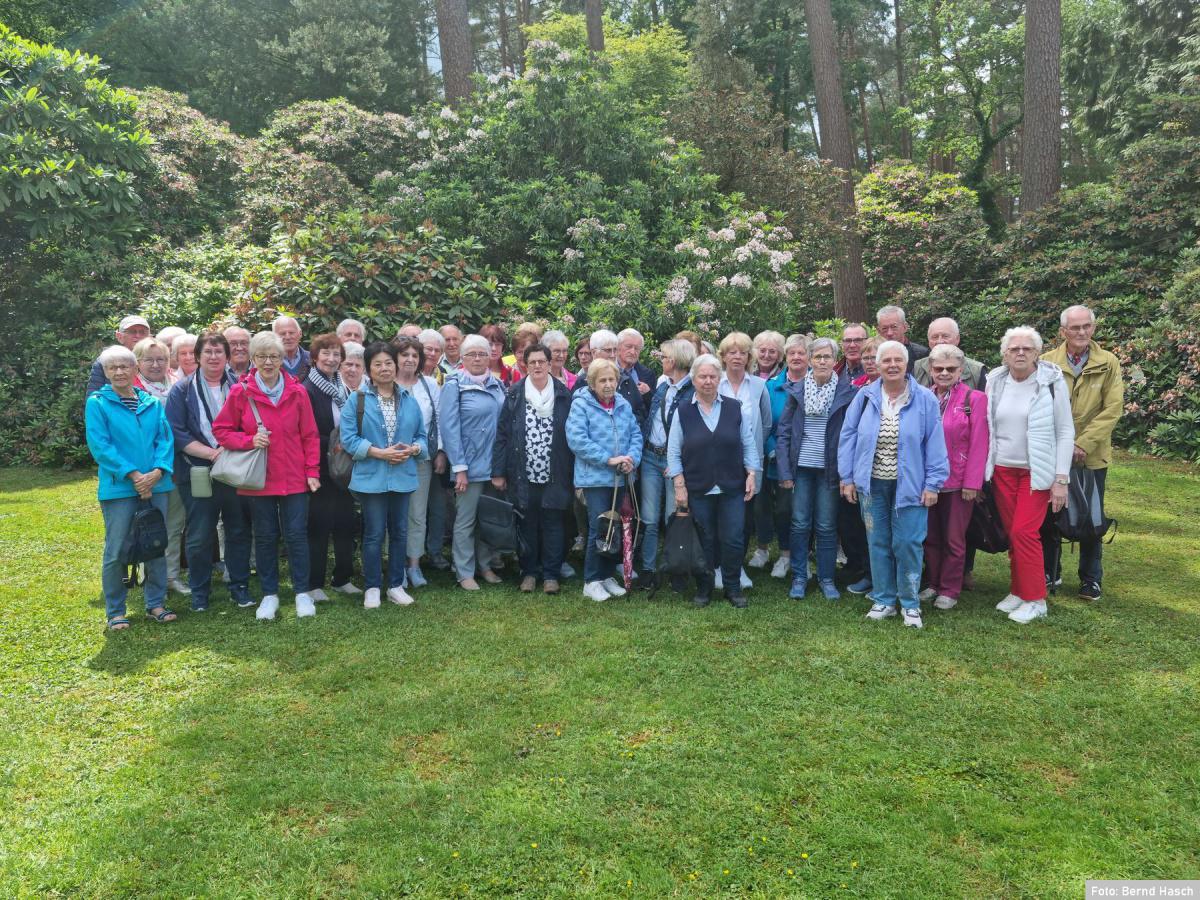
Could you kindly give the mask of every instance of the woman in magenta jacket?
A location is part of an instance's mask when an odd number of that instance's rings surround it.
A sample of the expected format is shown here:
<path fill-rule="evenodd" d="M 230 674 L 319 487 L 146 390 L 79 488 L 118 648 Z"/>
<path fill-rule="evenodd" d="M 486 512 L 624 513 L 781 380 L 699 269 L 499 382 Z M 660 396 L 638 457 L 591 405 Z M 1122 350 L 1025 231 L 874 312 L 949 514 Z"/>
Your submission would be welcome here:
<path fill-rule="evenodd" d="M 928 586 L 923 594 L 938 609 L 952 609 L 961 593 L 966 553 L 966 531 L 971 518 L 974 501 L 983 484 L 989 445 L 989 432 L 986 395 L 961 381 L 965 363 L 964 353 L 956 346 L 945 344 L 934 347 L 930 354 L 930 368 L 935 396 L 939 404 L 951 472 L 940 490 L 938 503 L 930 509 L 925 549 Z"/>
<path fill-rule="evenodd" d="M 296 379 L 281 370 L 284 352 L 280 339 L 271 332 L 260 332 L 250 341 L 251 366 L 246 376 L 230 390 L 227 401 L 212 424 L 213 435 L 224 448 L 242 451 L 260 447 L 267 450 L 266 486 L 260 491 L 239 490 L 239 494 L 250 497 L 258 575 L 264 595 L 256 613 L 257 619 L 273 620 L 278 608 L 278 545 L 281 524 L 289 560 L 298 618 L 315 615 L 315 606 L 310 595 L 307 526 L 309 493 L 320 489 L 320 440 L 307 390 Z M 265 428 L 259 431 L 251 400 Z"/>

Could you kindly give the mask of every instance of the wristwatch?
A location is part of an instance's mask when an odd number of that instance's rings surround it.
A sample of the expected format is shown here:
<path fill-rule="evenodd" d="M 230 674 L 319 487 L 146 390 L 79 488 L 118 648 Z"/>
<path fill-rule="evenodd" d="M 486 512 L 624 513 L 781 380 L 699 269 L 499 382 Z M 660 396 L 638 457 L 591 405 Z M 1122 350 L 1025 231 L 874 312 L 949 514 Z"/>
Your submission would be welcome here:
<path fill-rule="evenodd" d="M 1068 486 L 1070 482 L 1068 478 L 1060 477 L 1056 477 L 1055 483 L 1059 485 Z"/>

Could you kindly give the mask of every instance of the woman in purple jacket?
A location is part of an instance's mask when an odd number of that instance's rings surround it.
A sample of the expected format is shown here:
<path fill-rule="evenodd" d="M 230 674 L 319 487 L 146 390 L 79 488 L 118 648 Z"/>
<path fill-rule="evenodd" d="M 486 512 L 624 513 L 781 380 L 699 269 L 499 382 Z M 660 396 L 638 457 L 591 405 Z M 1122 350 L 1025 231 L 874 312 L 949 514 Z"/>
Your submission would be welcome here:
<path fill-rule="evenodd" d="M 927 538 L 924 545 L 928 586 L 921 594 L 922 599 L 933 599 L 934 607 L 945 610 L 953 608 L 961 592 L 966 554 L 966 531 L 971 518 L 973 503 L 983 483 L 989 446 L 989 432 L 986 395 L 961 382 L 965 364 L 965 356 L 957 346 L 943 344 L 933 348 L 929 358 L 934 393 L 939 405 L 951 473 L 940 489 L 938 503 L 929 509 Z"/>

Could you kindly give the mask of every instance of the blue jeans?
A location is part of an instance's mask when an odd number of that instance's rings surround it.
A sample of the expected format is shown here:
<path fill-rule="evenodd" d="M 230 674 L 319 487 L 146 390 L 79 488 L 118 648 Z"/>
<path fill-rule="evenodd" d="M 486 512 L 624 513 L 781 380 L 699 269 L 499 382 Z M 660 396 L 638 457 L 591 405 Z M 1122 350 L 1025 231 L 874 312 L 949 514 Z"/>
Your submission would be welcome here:
<path fill-rule="evenodd" d="M 362 554 L 365 588 L 382 588 L 401 587 L 405 584 L 406 572 L 407 532 L 408 514 L 411 492 L 389 492 L 378 493 L 356 493 L 362 508 L 364 525 Z M 385 585 L 382 570 L 382 553 L 385 530 L 388 538 L 388 571 Z"/>
<path fill-rule="evenodd" d="M 773 540 L 777 540 L 781 550 L 790 545 L 792 499 L 790 490 L 780 487 L 779 482 L 775 477 L 767 476 L 763 481 L 761 490 L 754 500 L 754 528 L 759 546 L 768 547 Z"/>
<path fill-rule="evenodd" d="M 255 557 L 260 584 L 264 595 L 277 595 L 279 590 L 279 558 L 278 547 L 281 531 L 289 561 L 293 588 L 296 593 L 305 593 L 309 588 L 309 552 L 307 536 L 307 520 L 309 496 L 306 492 L 287 495 L 250 496 L 255 548 Z"/>
<path fill-rule="evenodd" d="M 191 601 L 193 608 L 205 606 L 210 596 L 213 566 L 213 553 L 218 517 L 223 524 L 225 533 L 225 561 L 229 577 L 231 599 L 235 602 L 249 599 L 250 555 L 251 530 L 244 517 L 240 498 L 235 488 L 217 481 L 212 481 L 212 496 L 206 499 L 192 496 L 190 478 L 182 476 L 178 486 L 187 514 L 186 545 L 189 585 L 192 592 Z"/>
<path fill-rule="evenodd" d="M 835 575 L 837 552 L 837 521 L 838 495 L 835 488 L 828 486 L 825 471 L 814 467 L 797 466 L 794 473 L 794 481 L 790 539 L 792 574 L 793 579 L 808 579 L 808 552 L 814 528 L 816 535 L 817 582 L 833 582 Z"/>
<path fill-rule="evenodd" d="M 558 581 L 561 577 L 561 570 L 564 559 L 564 515 L 562 510 L 542 508 L 542 503 L 546 485 L 528 484 L 528 508 L 521 510 L 520 529 L 521 535 L 519 559 L 522 577 L 539 577 L 546 581 Z"/>
<path fill-rule="evenodd" d="M 904 609 L 920 609 L 918 596 L 923 563 L 923 546 L 927 530 L 928 510 L 923 506 L 896 507 L 896 481 L 871 478 L 871 494 L 858 498 L 868 539 L 872 582 L 871 598 L 880 605 L 895 607 L 898 599 Z"/>
<path fill-rule="evenodd" d="M 708 569 L 713 570 L 720 566 L 724 588 L 727 594 L 739 590 L 740 575 L 745 548 L 744 541 L 744 531 L 746 504 L 743 493 L 688 495 L 689 504 L 707 559 Z"/>
<path fill-rule="evenodd" d="M 127 589 L 124 584 L 126 562 L 123 555 L 124 545 L 130 531 L 133 518 L 139 507 L 139 497 L 100 500 L 105 529 L 105 541 L 102 559 L 102 588 L 106 610 L 106 619 L 125 615 Z M 166 560 L 164 556 L 144 562 L 145 571 L 144 596 L 146 611 L 164 606 L 167 590 Z M 166 492 L 151 495 L 150 502 L 166 519 L 168 500 Z"/>
<path fill-rule="evenodd" d="M 665 477 L 666 457 L 647 450 L 642 459 L 639 484 L 640 492 L 639 502 L 644 531 L 642 554 L 642 571 L 651 572 L 656 571 L 660 527 L 674 511 L 674 494 Z"/>
<path fill-rule="evenodd" d="M 599 515 L 612 509 L 613 491 L 611 487 L 589 487 L 583 489 L 588 519 L 588 532 L 585 550 L 584 573 L 584 583 L 604 580 L 615 575 L 617 560 L 604 557 L 597 551 L 596 542 L 599 532 Z M 619 490 L 617 499 L 618 509 L 625 492 L 623 487 Z"/>

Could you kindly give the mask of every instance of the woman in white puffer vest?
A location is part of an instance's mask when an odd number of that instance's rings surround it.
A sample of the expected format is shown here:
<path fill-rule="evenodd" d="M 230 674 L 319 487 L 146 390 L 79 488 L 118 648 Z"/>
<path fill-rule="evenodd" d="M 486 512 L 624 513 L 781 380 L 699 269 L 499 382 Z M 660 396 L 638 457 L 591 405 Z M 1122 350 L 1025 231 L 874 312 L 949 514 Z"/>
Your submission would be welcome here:
<path fill-rule="evenodd" d="M 1027 623 L 1048 613 L 1040 531 L 1048 506 L 1056 513 L 1066 505 L 1074 438 L 1069 392 L 1060 367 L 1038 360 L 1044 343 L 1036 330 L 1023 326 L 1009 329 L 1001 340 L 1001 356 L 1005 363 L 989 372 L 986 387 L 990 440 L 985 479 L 991 480 L 996 506 L 1010 540 L 1010 594 L 995 607 L 1018 623 Z"/>

